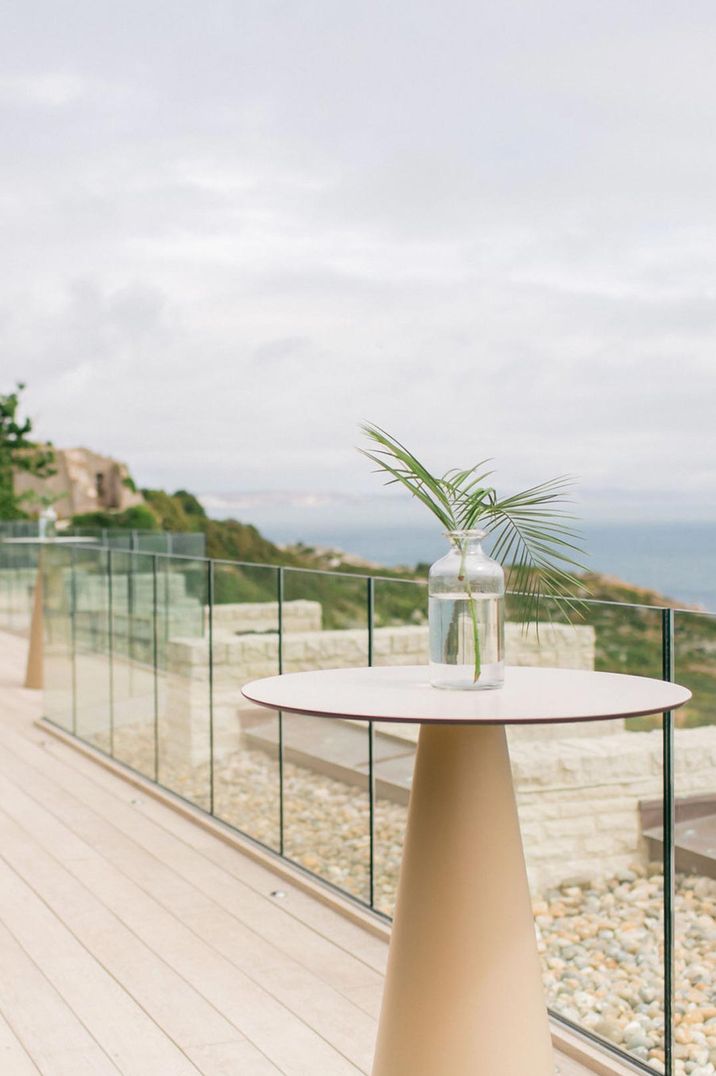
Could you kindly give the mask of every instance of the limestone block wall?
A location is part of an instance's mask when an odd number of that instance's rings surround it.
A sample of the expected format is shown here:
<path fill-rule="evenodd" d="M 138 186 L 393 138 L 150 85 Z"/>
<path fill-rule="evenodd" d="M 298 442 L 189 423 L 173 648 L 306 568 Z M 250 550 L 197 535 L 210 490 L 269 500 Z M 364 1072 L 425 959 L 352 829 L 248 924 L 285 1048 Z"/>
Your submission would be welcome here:
<path fill-rule="evenodd" d="M 113 601 L 118 608 L 127 607 L 131 588 L 132 600 L 140 610 L 151 609 L 154 597 L 154 578 L 151 572 L 128 572 L 115 570 L 112 574 L 112 587 Z M 107 602 L 108 585 L 106 574 L 83 570 L 81 566 L 76 570 L 74 584 L 76 606 L 78 610 L 94 611 L 103 609 Z M 200 608 L 199 600 L 187 594 L 186 579 L 182 572 L 160 571 L 157 576 L 157 604 L 169 605 L 184 602 Z M 63 584 L 69 601 L 71 585 L 71 572 L 63 570 Z"/>
<path fill-rule="evenodd" d="M 662 736 L 660 731 L 632 733 L 625 731 L 605 737 L 573 738 L 564 735 L 560 741 L 514 743 L 510 749 L 531 884 L 539 888 L 568 879 L 585 880 L 611 874 L 647 857 L 645 843 L 641 837 L 640 800 L 660 798 L 662 790 Z M 678 797 L 716 791 L 716 727 L 677 730 L 676 736 L 676 791 Z"/>
<path fill-rule="evenodd" d="M 151 661 L 153 654 L 154 579 L 152 573 L 115 571 L 112 576 L 113 616 L 112 620 L 113 642 L 115 652 L 130 653 L 138 660 Z M 91 570 L 80 562 L 74 574 L 75 636 L 78 646 L 104 654 L 107 648 L 109 587 L 106 575 Z M 157 583 L 157 607 L 160 639 L 176 636 L 201 638 L 203 631 L 203 608 L 199 600 L 187 592 L 186 577 L 182 572 L 159 572 Z M 26 632 L 29 626 L 36 575 L 36 567 L 0 570 L 0 625 L 4 630 Z M 71 570 L 64 567 L 46 573 L 46 594 L 52 594 L 52 607 L 62 610 L 61 617 L 67 617 L 72 604 L 73 583 Z"/>
<path fill-rule="evenodd" d="M 603 729 L 612 723 L 558 726 L 557 737 L 520 739 L 518 729 L 509 729 L 512 762 L 531 884 L 538 890 L 569 879 L 577 881 L 608 876 L 646 858 L 646 847 L 641 835 L 640 801 L 660 798 L 662 783 L 662 737 L 660 732 L 630 732 L 618 727 L 605 734 Z M 191 648 L 194 677 L 172 677 L 166 712 L 172 727 L 168 748 L 194 764 L 206 758 L 207 664 L 201 643 Z M 676 732 L 677 796 L 716 792 L 716 726 Z M 215 745 L 218 752 L 238 749 L 239 714 L 244 713 L 250 721 L 254 714 L 239 692 L 244 679 L 231 659 L 231 644 L 223 654 L 224 678 L 214 676 Z M 269 638 L 244 641 L 242 654 L 246 666 L 270 674 L 276 657 Z M 418 726 L 388 726 L 391 737 L 414 738 Z M 405 645 L 405 637 L 389 635 L 382 640 L 382 645 Z M 307 659 L 307 650 L 292 653 L 295 664 Z M 338 654 L 344 660 L 349 648 L 345 640 Z M 360 652 L 360 640 L 354 640 L 356 657 Z"/>
<path fill-rule="evenodd" d="M 531 883 L 538 889 L 569 879 L 582 880 L 611 874 L 646 856 L 641 834 L 639 802 L 660 797 L 662 740 L 660 732 L 630 733 L 619 723 L 607 722 L 527 730 L 514 728 L 508 732 Z M 239 610 L 228 609 L 223 627 L 214 618 L 213 667 L 215 742 L 217 752 L 238 749 L 242 715 L 253 716 L 239 689 L 246 680 L 278 672 L 278 639 L 274 629 L 277 607 L 241 611 L 253 630 L 235 634 Z M 208 750 L 209 638 L 179 637 L 167 641 L 167 671 L 161 675 L 163 758 L 171 754 L 189 768 L 206 760 Z M 366 664 L 368 635 L 364 630 L 320 631 L 320 606 L 309 601 L 285 604 L 283 654 L 285 671 Z M 541 629 L 539 649 L 534 632 L 523 633 L 518 625 L 506 625 L 508 663 L 594 668 L 595 635 L 592 628 L 557 626 Z M 716 791 L 716 727 L 676 732 L 677 794 L 681 796 Z M 377 664 L 418 664 L 427 661 L 427 630 L 424 625 L 376 629 L 373 654 Z M 385 731 L 409 741 L 416 737 L 417 726 L 391 726 Z M 118 712 L 114 719 L 120 726 L 126 718 Z M 131 721 L 135 702 L 125 715 Z"/>
<path fill-rule="evenodd" d="M 237 603 L 215 604 L 213 608 L 213 625 L 214 631 L 230 632 L 235 634 L 260 633 L 278 630 L 278 602 L 261 602 L 249 603 L 241 602 Z M 322 630 L 322 607 L 319 602 L 306 600 L 291 600 L 283 603 L 282 613 L 283 629 L 287 632 L 313 632 Z M 209 609 L 205 607 L 204 614 L 207 631 L 209 620 Z"/>
<path fill-rule="evenodd" d="M 534 667 L 557 667 L 590 670 L 595 669 L 596 635 L 594 627 L 579 625 L 546 624 L 540 627 L 539 639 L 534 628 L 525 629 L 519 624 L 508 622 L 505 626 L 505 653 L 507 665 Z M 374 665 L 423 664 L 428 662 L 428 626 L 407 628 L 377 629 L 374 644 Z M 555 739 L 563 735 L 558 726 L 541 725 L 531 727 L 523 726 L 510 729 L 511 741 Z M 624 727 L 622 719 L 573 727 L 572 735 L 589 737 L 607 735 Z M 396 737 L 417 742 L 419 726 L 377 723 L 376 729 Z M 392 632 L 402 633 L 393 638 Z"/>
<path fill-rule="evenodd" d="M 167 660 L 170 688 L 168 708 L 174 725 L 173 752 L 187 754 L 192 765 L 205 761 L 207 748 L 205 729 L 206 687 L 209 677 L 209 643 L 207 638 L 173 638 L 168 641 Z M 239 714 L 248 707 L 239 690 L 246 681 L 278 674 L 278 636 L 275 631 L 235 634 L 217 627 L 215 622 L 212 647 L 214 712 L 221 726 L 238 730 Z M 368 659 L 367 630 L 292 631 L 288 625 L 319 617 L 319 603 L 297 601 L 284 604 L 283 666 L 284 672 L 366 666 Z M 591 627 L 547 626 L 539 633 L 544 649 L 537 649 L 535 633 L 524 633 L 519 625 L 507 624 L 506 629 L 507 662 L 526 665 L 559 663 L 579 668 L 594 668 L 595 632 Z M 374 633 L 373 652 L 375 665 L 400 665 L 425 664 L 428 660 L 428 629 L 425 625 L 376 628 Z M 393 736 L 415 742 L 419 725 L 390 726 L 385 729 Z M 270 609 L 249 611 L 256 625 L 269 622 L 272 613 Z M 526 738 L 539 735 L 538 731 L 528 730 L 515 734 Z M 544 735 L 552 735 L 546 725 Z M 609 731 L 605 726 L 598 734 Z"/>
<path fill-rule="evenodd" d="M 153 657 L 155 586 L 153 574 L 148 572 L 114 572 L 112 576 L 112 617 L 113 649 L 120 654 L 131 653 L 136 660 L 151 662 Z M 204 613 L 200 600 L 187 591 L 187 579 L 181 571 L 159 571 L 156 583 L 157 628 L 160 641 L 177 636 L 200 640 L 204 631 Z M 75 631 L 78 645 L 101 653 L 107 648 L 109 595 L 106 576 L 80 569 L 75 572 Z M 65 592 L 65 608 L 70 606 L 71 577 L 69 571 L 62 571 L 62 582 Z"/>
<path fill-rule="evenodd" d="M 625 731 L 623 722 L 601 722 L 530 730 L 511 728 L 509 737 L 531 883 L 538 889 L 569 879 L 585 879 L 609 875 L 645 858 L 646 848 L 641 836 L 640 801 L 661 796 L 661 733 L 633 733 Z M 214 639 L 214 709 L 216 725 L 232 731 L 230 738 L 235 750 L 241 713 L 251 714 L 239 691 L 245 680 L 277 673 L 278 643 L 276 633 L 231 635 L 218 630 Z M 169 667 L 177 674 L 166 711 L 171 718 L 173 748 L 197 762 L 205 755 L 207 745 L 205 720 L 209 653 L 207 640 L 179 639 L 169 642 Z M 593 669 L 595 634 L 592 628 L 557 626 L 540 631 L 540 648 L 533 633 L 524 634 L 518 625 L 507 625 L 507 659 L 510 664 L 541 664 Z M 353 631 L 287 631 L 282 645 L 285 671 L 363 665 L 367 660 L 367 632 Z M 716 791 L 716 727 L 677 732 L 678 795 Z M 373 654 L 377 664 L 418 664 L 427 661 L 427 630 L 423 625 L 376 629 Z M 385 731 L 409 741 L 416 738 L 418 726 L 388 726 Z"/>
<path fill-rule="evenodd" d="M 296 601 L 284 605 L 283 666 L 286 672 L 322 668 L 336 668 L 366 665 L 368 655 L 368 631 L 361 629 L 335 630 L 292 630 L 291 625 L 320 618 L 319 603 Z M 523 632 L 518 624 L 506 624 L 506 654 L 508 665 L 560 665 L 565 667 L 591 669 L 595 660 L 595 634 L 593 628 L 585 626 L 548 625 L 541 629 L 539 644 L 534 632 Z M 242 683 L 247 680 L 276 674 L 278 659 L 278 635 L 268 630 L 233 634 L 219 626 L 215 612 L 213 645 L 214 681 L 225 679 Z M 374 664 L 379 665 L 400 665 L 425 664 L 428 660 L 428 629 L 425 625 L 375 628 L 373 643 Z M 200 640 L 179 638 L 169 641 L 169 659 L 172 669 L 190 668 L 194 676 L 202 676 L 201 666 L 208 663 L 208 648 Z M 268 610 L 249 613 L 255 624 L 270 623 L 272 603 L 260 603 L 269 606 Z"/>
<path fill-rule="evenodd" d="M 36 576 L 36 567 L 23 567 L 4 570 L 0 570 L 0 627 L 4 630 L 25 635 L 29 627 Z"/>

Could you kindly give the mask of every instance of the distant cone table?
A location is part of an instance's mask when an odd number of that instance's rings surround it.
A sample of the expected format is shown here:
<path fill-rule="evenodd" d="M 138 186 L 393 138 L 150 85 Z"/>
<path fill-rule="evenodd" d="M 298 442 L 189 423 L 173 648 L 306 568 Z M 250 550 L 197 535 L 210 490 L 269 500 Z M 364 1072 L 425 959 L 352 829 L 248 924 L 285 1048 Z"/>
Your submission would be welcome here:
<path fill-rule="evenodd" d="M 430 687 L 426 666 L 337 669 L 289 674 L 248 683 L 242 691 L 248 699 L 275 710 L 331 718 L 421 724 L 385 987 L 372 1076 L 554 1076 L 554 1063 L 505 730 L 505 725 L 590 721 L 636 716 L 673 710 L 689 700 L 689 690 L 660 680 L 611 673 L 539 668 L 508 668 L 502 691 L 444 691 Z"/>
<path fill-rule="evenodd" d="M 43 550 L 46 546 L 63 545 L 75 546 L 84 543 L 97 544 L 96 539 L 83 536 L 75 536 L 63 538 L 33 536 L 35 537 L 9 538 L 2 539 L 2 544 L 38 547 L 37 565 L 30 625 L 28 653 L 24 686 L 33 689 L 42 690 L 44 686 L 44 637 L 45 633 L 44 614 L 45 599 L 43 582 L 45 571 Z"/>

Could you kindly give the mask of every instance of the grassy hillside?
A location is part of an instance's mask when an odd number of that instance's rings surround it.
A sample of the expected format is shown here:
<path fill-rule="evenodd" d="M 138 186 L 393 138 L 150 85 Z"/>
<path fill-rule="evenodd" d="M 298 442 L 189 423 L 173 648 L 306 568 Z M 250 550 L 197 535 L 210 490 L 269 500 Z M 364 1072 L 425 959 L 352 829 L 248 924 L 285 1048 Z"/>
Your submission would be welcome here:
<path fill-rule="evenodd" d="M 605 576 L 590 574 L 585 579 L 591 598 L 604 603 L 589 606 L 584 619 L 596 629 L 596 669 L 657 677 L 662 676 L 662 615 L 660 607 L 675 607 L 679 604 L 656 592 Z M 701 613 L 696 610 L 677 610 L 674 615 L 675 665 L 676 678 L 693 692 L 693 699 L 688 706 L 675 712 L 676 727 L 692 727 L 716 722 L 716 616 Z M 633 729 L 659 727 L 661 718 L 632 719 L 628 726 Z"/>

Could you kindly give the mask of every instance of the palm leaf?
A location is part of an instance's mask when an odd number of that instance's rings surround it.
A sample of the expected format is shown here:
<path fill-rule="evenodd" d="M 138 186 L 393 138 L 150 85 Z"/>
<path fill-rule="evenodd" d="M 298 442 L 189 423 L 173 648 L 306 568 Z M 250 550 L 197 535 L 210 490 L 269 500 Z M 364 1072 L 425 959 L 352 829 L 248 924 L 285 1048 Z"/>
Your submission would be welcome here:
<path fill-rule="evenodd" d="M 579 591 L 585 589 L 574 573 L 587 570 L 580 558 L 584 556 L 581 536 L 573 526 L 575 517 L 564 509 L 575 480 L 570 476 L 559 476 L 499 500 L 495 488 L 486 483 L 493 472 L 484 468 L 490 461 L 484 460 L 467 469 L 452 468 L 441 477 L 435 476 L 400 442 L 378 426 L 364 423 L 362 430 L 377 447 L 373 451 L 359 450 L 387 475 L 387 484 L 401 483 L 436 516 L 447 530 L 469 530 L 479 525 L 494 537 L 492 556 L 506 568 L 508 587 L 522 598 L 524 621 L 539 623 L 541 602 L 546 598 L 559 599 L 567 614 L 580 612 Z"/>
<path fill-rule="evenodd" d="M 540 602 L 546 597 L 559 598 L 568 612 L 579 613 L 582 607 L 574 594 L 581 588 L 574 571 L 586 571 L 586 567 L 578 557 L 584 556 L 579 533 L 570 525 L 573 517 L 554 506 L 565 503 L 567 493 L 573 485 L 573 479 L 562 476 L 496 502 L 489 511 L 484 526 L 496 538 L 491 554 L 507 567 L 507 587 L 524 596 L 524 620 L 538 622 Z"/>
<path fill-rule="evenodd" d="M 393 477 L 387 484 L 393 481 L 401 483 L 436 515 L 447 529 L 456 529 L 457 522 L 452 511 L 451 501 L 441 480 L 435 477 L 399 442 L 377 426 L 366 424 L 361 427 L 364 433 L 381 447 L 372 452 L 360 448 L 361 453 L 377 465 L 378 469 L 386 472 Z"/>

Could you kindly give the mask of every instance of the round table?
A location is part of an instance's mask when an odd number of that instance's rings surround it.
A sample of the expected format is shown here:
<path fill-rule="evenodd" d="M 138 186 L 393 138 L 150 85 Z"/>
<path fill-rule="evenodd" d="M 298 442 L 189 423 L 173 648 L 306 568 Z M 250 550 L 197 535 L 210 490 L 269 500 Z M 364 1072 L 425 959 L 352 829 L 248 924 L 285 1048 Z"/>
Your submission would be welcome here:
<path fill-rule="evenodd" d="M 505 730 L 505 725 L 607 720 L 675 710 L 691 697 L 682 686 L 648 678 L 590 671 L 518 667 L 508 668 L 502 690 L 454 691 L 432 688 L 427 666 L 328 670 L 288 674 L 247 683 L 242 693 L 254 702 L 282 712 L 386 722 L 415 722 L 421 724 L 374 1064 L 372 1076 L 554 1076 L 554 1061 Z"/>

